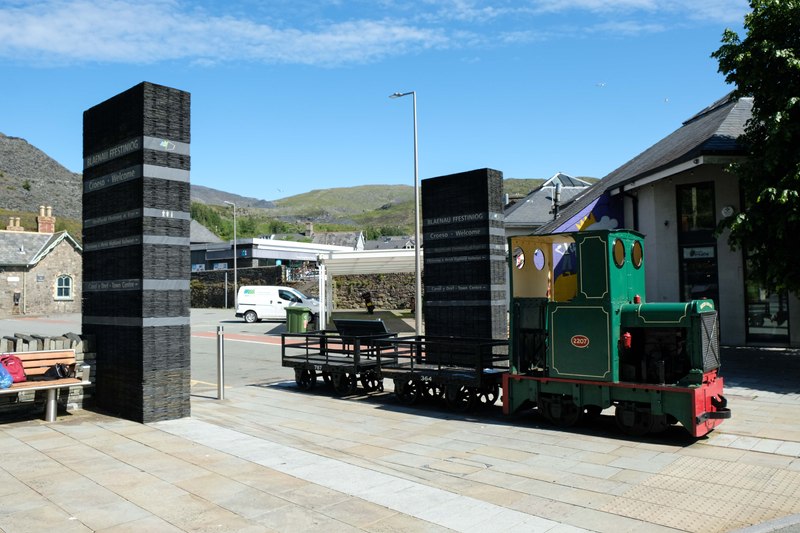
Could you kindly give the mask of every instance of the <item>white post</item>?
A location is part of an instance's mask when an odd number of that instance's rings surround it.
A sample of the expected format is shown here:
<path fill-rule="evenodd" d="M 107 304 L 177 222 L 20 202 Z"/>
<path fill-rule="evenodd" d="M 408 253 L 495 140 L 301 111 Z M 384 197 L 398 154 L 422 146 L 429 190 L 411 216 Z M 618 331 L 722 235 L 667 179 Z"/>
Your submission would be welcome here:
<path fill-rule="evenodd" d="M 223 202 L 230 205 L 233 207 L 233 256 L 234 278 L 234 310 L 238 309 L 238 296 L 237 263 L 237 231 L 236 210 L 236 206 L 235 202 L 225 201 Z"/>
<path fill-rule="evenodd" d="M 320 309 L 318 319 L 317 329 L 322 330 L 326 329 L 328 317 L 327 300 L 327 270 L 324 263 L 318 255 L 318 279 L 319 305 Z"/>
<path fill-rule="evenodd" d="M 422 334 L 422 283 L 421 279 L 422 271 L 420 250 L 421 246 L 420 223 L 420 199 L 419 188 L 418 155 L 417 116 L 416 94 L 414 90 L 409 92 L 401 93 L 397 92 L 391 95 L 390 98 L 396 98 L 411 95 L 413 104 L 413 139 L 414 161 L 414 185 L 415 207 L 414 215 L 415 219 L 415 233 L 414 235 L 415 245 L 415 328 L 417 337 Z"/>
<path fill-rule="evenodd" d="M 217 376 L 218 400 L 224 400 L 224 331 L 223 326 L 217 326 Z"/>

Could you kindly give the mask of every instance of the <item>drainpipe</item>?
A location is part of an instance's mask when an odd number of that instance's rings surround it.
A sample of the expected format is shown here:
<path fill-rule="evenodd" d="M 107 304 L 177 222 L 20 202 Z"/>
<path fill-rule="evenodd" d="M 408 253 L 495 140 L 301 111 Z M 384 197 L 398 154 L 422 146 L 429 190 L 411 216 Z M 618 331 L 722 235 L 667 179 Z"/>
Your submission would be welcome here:
<path fill-rule="evenodd" d="M 639 223 L 638 200 L 638 196 L 630 193 L 626 191 L 622 191 L 623 196 L 632 199 L 633 221 L 633 231 L 639 231 Z M 623 214 L 624 212 L 624 205 L 623 207 Z"/>

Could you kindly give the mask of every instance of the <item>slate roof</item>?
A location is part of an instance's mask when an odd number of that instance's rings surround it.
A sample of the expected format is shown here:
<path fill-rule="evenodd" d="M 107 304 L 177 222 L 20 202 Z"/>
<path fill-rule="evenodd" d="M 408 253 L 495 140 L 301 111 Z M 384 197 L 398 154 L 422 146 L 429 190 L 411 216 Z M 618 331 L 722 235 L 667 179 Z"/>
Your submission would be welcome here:
<path fill-rule="evenodd" d="M 404 249 L 408 245 L 412 250 L 414 247 L 414 238 L 410 236 L 388 236 L 373 240 L 369 240 L 365 242 L 365 250 L 381 250 Z"/>
<path fill-rule="evenodd" d="M 533 228 L 547 223 L 553 220 L 553 197 L 556 184 L 561 184 L 560 201 L 561 205 L 568 203 L 576 196 L 587 189 L 590 183 L 559 172 L 530 193 L 524 198 L 518 201 L 505 211 L 505 227 L 529 227 Z"/>
<path fill-rule="evenodd" d="M 350 247 L 354 249 L 358 248 L 362 239 L 362 232 L 357 231 L 355 232 L 325 232 L 315 233 L 312 235 L 311 242 L 315 244 L 320 244 L 342 246 Z"/>
<path fill-rule="evenodd" d="M 195 220 L 191 220 L 190 227 L 190 243 L 194 244 L 207 243 L 217 243 L 224 242 L 219 237 L 207 228 Z"/>
<path fill-rule="evenodd" d="M 80 251 L 82 250 L 81 246 L 65 231 L 53 234 L 33 232 L 0 231 L 0 267 L 25 267 L 29 268 L 35 265 L 63 240 L 67 240 L 70 244 Z"/>
<path fill-rule="evenodd" d="M 745 150 L 737 140 L 740 135 L 744 133 L 746 123 L 752 115 L 753 98 L 734 98 L 731 93 L 701 111 L 683 123 L 680 128 L 589 187 L 569 205 L 563 208 L 558 219 L 538 228 L 537 233 L 546 233 L 556 231 L 568 220 L 606 192 L 636 180 L 644 178 L 679 164 L 687 162 L 704 155 L 745 155 Z"/>

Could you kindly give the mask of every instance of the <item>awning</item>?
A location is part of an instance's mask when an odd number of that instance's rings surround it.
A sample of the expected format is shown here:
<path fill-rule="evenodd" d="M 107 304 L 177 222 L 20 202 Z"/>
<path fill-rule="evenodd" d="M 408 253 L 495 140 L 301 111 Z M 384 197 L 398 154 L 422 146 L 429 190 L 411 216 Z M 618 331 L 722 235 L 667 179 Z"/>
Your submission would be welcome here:
<path fill-rule="evenodd" d="M 393 250 L 377 250 L 330 252 L 318 255 L 319 264 L 324 264 L 330 275 L 369 274 L 415 272 L 415 251 L 411 249 L 395 249 Z"/>
<path fill-rule="evenodd" d="M 415 273 L 415 249 L 395 249 L 391 250 L 340 251 L 318 254 L 319 276 L 320 324 L 322 328 L 333 309 L 332 287 L 331 278 L 336 275 L 350 275 L 396 273 Z M 420 250 L 420 260 L 424 251 Z"/>

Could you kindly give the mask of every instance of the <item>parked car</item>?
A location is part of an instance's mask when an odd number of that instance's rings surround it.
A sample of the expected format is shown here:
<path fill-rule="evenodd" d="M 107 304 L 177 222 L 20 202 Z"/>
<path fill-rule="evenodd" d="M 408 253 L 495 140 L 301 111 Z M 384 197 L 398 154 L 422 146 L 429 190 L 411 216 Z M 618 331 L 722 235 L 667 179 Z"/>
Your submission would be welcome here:
<path fill-rule="evenodd" d="M 283 286 L 241 286 L 238 291 L 236 317 L 243 318 L 245 322 L 252 323 L 262 320 L 286 320 L 286 307 L 300 306 L 309 308 L 314 318 L 318 315 L 320 307 L 318 299 L 307 296 L 295 288 Z"/>

